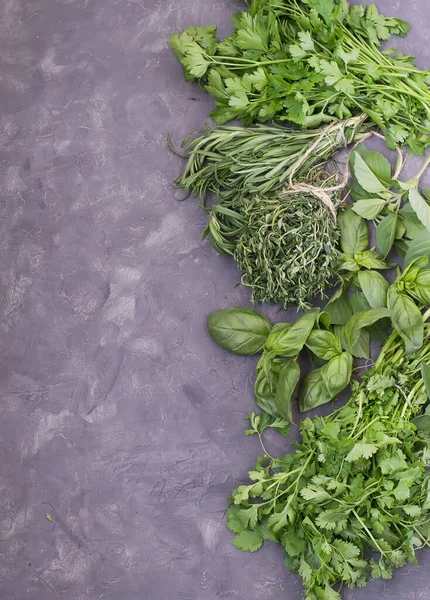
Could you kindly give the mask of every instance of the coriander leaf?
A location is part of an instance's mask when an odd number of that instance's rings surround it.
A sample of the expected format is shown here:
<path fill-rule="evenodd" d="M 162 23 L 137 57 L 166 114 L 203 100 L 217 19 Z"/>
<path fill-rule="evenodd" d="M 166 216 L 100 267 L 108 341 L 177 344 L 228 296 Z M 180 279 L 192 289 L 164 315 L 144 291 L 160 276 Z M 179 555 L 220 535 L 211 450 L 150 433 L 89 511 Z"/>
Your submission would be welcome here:
<path fill-rule="evenodd" d="M 346 52 L 342 46 L 340 46 L 337 51 L 338 56 L 340 57 L 346 66 L 350 63 L 352 62 L 356 62 L 359 57 L 360 51 L 358 48 L 354 48 L 351 52 Z"/>
<path fill-rule="evenodd" d="M 355 444 L 353 448 L 346 457 L 346 461 L 353 462 L 361 459 L 362 458 L 367 459 L 369 458 L 378 451 L 378 447 L 373 444 L 369 444 L 362 441 Z"/>
<path fill-rule="evenodd" d="M 300 46 L 303 50 L 308 51 L 313 51 L 314 49 L 314 42 L 311 35 L 310 31 L 299 31 L 298 33 L 298 37 L 300 41 Z"/>
<path fill-rule="evenodd" d="M 306 487 L 301 490 L 300 493 L 303 498 L 309 502 L 318 504 L 318 503 L 331 498 L 330 494 L 320 486 L 310 484 Z"/>
<path fill-rule="evenodd" d="M 258 550 L 262 546 L 263 542 L 263 538 L 260 532 L 258 531 L 243 530 L 236 535 L 235 536 L 232 541 L 233 545 L 240 550 L 254 552 Z"/>

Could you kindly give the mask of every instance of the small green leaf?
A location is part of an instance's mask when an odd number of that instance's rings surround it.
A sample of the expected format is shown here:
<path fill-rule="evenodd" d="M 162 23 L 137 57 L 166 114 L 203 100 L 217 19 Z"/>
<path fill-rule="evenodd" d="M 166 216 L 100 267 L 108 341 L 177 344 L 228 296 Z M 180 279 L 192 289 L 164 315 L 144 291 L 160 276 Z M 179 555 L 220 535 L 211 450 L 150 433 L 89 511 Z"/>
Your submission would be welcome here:
<path fill-rule="evenodd" d="M 417 216 L 426 229 L 430 232 L 430 207 L 427 202 L 419 193 L 417 189 L 411 189 L 409 192 L 409 201 Z"/>
<path fill-rule="evenodd" d="M 367 459 L 377 452 L 378 448 L 374 444 L 370 444 L 363 441 L 356 443 L 356 444 L 346 457 L 346 461 L 353 462 L 361 459 L 362 458 Z"/>
<path fill-rule="evenodd" d="M 51 522 L 55 521 L 54 520 L 51 514 L 50 513 L 46 513 L 46 519 Z"/>
<path fill-rule="evenodd" d="M 393 263 L 387 263 L 382 256 L 373 250 L 368 250 L 368 251 L 356 253 L 355 255 L 355 259 L 359 265 L 368 269 L 386 269 L 394 267 Z"/>
<path fill-rule="evenodd" d="M 366 199 L 363 199 L 355 202 L 352 208 L 359 215 L 367 220 L 373 220 L 379 215 L 386 205 L 386 201 L 384 199 L 376 198 L 370 198 Z"/>
<path fill-rule="evenodd" d="M 394 240 L 396 236 L 397 225 L 398 221 L 398 216 L 397 212 L 393 212 L 384 217 L 378 225 L 376 229 L 376 238 L 377 244 L 383 256 L 386 257 L 389 253 L 393 246 Z"/>

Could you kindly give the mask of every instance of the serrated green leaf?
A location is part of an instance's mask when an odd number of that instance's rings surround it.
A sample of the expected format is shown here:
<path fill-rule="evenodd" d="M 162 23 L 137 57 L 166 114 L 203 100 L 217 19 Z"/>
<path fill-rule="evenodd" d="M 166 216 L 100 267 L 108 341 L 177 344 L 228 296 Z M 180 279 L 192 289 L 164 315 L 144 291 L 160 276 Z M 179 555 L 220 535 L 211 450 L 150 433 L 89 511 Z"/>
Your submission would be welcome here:
<path fill-rule="evenodd" d="M 243 530 L 234 537 L 231 543 L 237 548 L 244 551 L 254 552 L 258 550 L 262 546 L 263 542 L 263 538 L 260 532 L 258 531 Z"/>
<path fill-rule="evenodd" d="M 386 200 L 379 198 L 369 198 L 356 201 L 352 207 L 353 210 L 362 217 L 368 220 L 372 220 L 376 218 L 381 212 L 384 208 L 386 204 Z"/>
<path fill-rule="evenodd" d="M 350 451 L 346 457 L 346 461 L 352 462 L 362 459 L 360 458 L 368 459 L 379 450 L 374 444 L 370 444 L 362 441 L 356 443 L 352 450 Z"/>

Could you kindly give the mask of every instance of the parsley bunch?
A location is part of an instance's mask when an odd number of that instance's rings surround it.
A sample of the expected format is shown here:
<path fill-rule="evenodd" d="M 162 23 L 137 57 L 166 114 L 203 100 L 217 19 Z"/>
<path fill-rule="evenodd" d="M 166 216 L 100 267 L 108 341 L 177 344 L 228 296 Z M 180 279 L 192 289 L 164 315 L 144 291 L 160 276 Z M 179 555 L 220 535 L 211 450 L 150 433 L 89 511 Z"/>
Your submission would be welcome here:
<path fill-rule="evenodd" d="M 236 534 L 233 544 L 242 550 L 257 551 L 266 539 L 281 544 L 287 554 L 285 564 L 292 571 L 301 574 L 305 586 L 307 600 L 337 600 L 341 595 L 332 586 L 364 587 L 369 579 L 379 577 L 390 579 L 394 569 L 410 561 L 416 562 L 416 549 L 430 545 L 430 477 L 426 467 L 430 462 L 428 414 L 415 417 L 429 401 L 430 387 L 430 326 L 426 324 L 424 344 L 418 352 L 406 356 L 403 342 L 395 331 L 386 343 L 374 367 L 365 374 L 361 383 L 355 383 L 351 399 L 343 408 L 325 418 L 306 419 L 301 424 L 302 442 L 295 451 L 279 459 L 266 455 L 259 458 L 254 470 L 249 472 L 251 484 L 239 486 L 232 494 L 232 505 L 228 511 L 228 527 Z M 248 434 L 256 432 L 260 435 L 259 424 L 254 417 Z"/>
<path fill-rule="evenodd" d="M 216 37 L 216 26 L 189 28 L 182 33 L 172 35 L 170 45 L 183 67 L 185 78 L 190 81 L 197 80 L 215 99 L 216 108 L 211 116 L 219 124 L 236 118 L 247 124 L 272 120 L 287 121 L 309 128 L 364 113 L 383 131 L 389 147 L 408 144 L 414 153 L 423 154 L 430 141 L 430 108 L 429 71 L 422 71 L 415 66 L 413 58 L 391 49 L 380 51 L 379 45 L 394 34 L 404 36 L 408 31 L 409 25 L 400 19 L 383 17 L 374 5 L 349 6 L 347 0 L 250 0 L 248 10 L 233 16 L 234 31 L 231 36 L 221 41 Z"/>

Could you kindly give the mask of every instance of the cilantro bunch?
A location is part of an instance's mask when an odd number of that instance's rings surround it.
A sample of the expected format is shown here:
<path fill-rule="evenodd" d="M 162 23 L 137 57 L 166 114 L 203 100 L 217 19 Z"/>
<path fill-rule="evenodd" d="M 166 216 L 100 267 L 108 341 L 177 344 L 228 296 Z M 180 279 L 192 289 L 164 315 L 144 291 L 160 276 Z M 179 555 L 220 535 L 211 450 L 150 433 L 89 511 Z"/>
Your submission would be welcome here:
<path fill-rule="evenodd" d="M 265 455 L 259 458 L 254 470 L 249 472 L 250 483 L 234 490 L 228 514 L 228 527 L 236 534 L 233 543 L 237 548 L 248 551 L 257 551 L 266 539 L 279 543 L 287 554 L 285 563 L 289 570 L 300 574 L 306 589 L 306 600 L 339 600 L 341 586 L 364 587 L 369 579 L 379 577 L 391 579 L 394 569 L 410 561 L 416 562 L 416 549 L 430 545 L 430 478 L 426 466 L 430 461 L 429 414 L 416 416 L 429 401 L 430 388 L 430 326 L 426 324 L 423 347 L 417 352 L 408 356 L 398 333 L 394 332 L 385 345 L 375 366 L 365 374 L 361 384 L 354 383 L 352 397 L 344 407 L 329 416 L 303 420 L 300 427 L 302 441 L 295 451 L 278 459 Z M 268 426 L 265 420 L 262 424 L 252 413 L 249 434 L 260 433 Z"/>
<path fill-rule="evenodd" d="M 170 45 L 183 67 L 185 78 L 190 81 L 197 80 L 215 99 L 216 108 L 210 116 L 219 124 L 237 118 L 246 124 L 271 121 L 288 121 L 307 128 L 364 113 L 383 131 L 389 147 L 408 144 L 414 153 L 423 154 L 430 141 L 430 108 L 429 71 L 422 71 L 415 66 L 413 58 L 391 49 L 380 51 L 380 44 L 394 34 L 404 36 L 408 31 L 409 25 L 400 19 L 383 17 L 374 5 L 349 6 L 347 0 L 251 0 L 247 11 L 233 16 L 234 31 L 231 36 L 221 41 L 216 37 L 216 26 L 189 28 L 182 33 L 172 35 Z"/>

